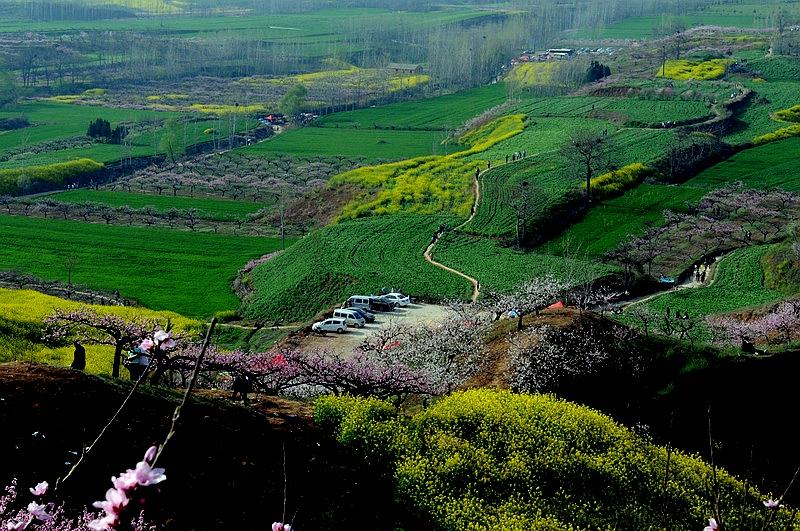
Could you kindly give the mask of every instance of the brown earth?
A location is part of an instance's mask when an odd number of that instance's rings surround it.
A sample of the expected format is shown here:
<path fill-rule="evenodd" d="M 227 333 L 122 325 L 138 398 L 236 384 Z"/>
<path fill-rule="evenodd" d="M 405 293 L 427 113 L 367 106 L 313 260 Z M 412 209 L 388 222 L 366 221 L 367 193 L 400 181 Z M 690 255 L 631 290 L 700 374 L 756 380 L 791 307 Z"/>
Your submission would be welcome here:
<path fill-rule="evenodd" d="M 167 529 L 194 530 L 262 530 L 283 517 L 284 491 L 284 455 L 287 481 L 286 518 L 301 530 L 394 529 L 398 513 L 392 502 L 390 482 L 374 469 L 368 469 L 313 427 L 310 405 L 273 397 L 256 397 L 249 408 L 225 400 L 221 392 L 201 392 L 189 402 L 175 435 L 158 464 L 165 467 L 168 479 L 147 508 L 154 520 L 167 522 Z M 87 375 L 79 371 L 25 363 L 0 363 L 0 434 L 0 485 L 5 485 L 13 477 L 19 478 L 20 492 L 27 493 L 26 487 L 44 479 L 54 485 L 57 478 L 63 476 L 84 446 L 93 440 L 123 401 L 130 383 Z M 180 394 L 146 386 L 134 396 L 122 414 L 77 471 L 59 490 L 58 495 L 67 499 L 71 507 L 82 508 L 103 497 L 112 476 L 135 464 L 149 445 L 164 439 Z M 23 493 L 21 501 L 30 501 Z"/>

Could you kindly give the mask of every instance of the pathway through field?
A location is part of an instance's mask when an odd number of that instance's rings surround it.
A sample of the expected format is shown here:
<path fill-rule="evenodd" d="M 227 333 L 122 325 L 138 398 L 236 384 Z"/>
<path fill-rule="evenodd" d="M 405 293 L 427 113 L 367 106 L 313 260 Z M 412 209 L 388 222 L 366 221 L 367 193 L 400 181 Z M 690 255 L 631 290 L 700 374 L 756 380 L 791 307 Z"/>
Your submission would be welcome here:
<path fill-rule="evenodd" d="M 464 278 L 470 282 L 473 287 L 472 302 L 476 302 L 480 294 L 480 282 L 476 279 L 462 272 L 435 261 L 432 257 L 432 251 L 442 235 L 442 231 L 438 231 L 434 236 L 431 242 L 424 252 L 424 259 L 435 266 Z M 473 177 L 473 185 L 475 196 L 475 200 L 472 207 L 470 216 L 462 223 L 453 229 L 455 231 L 459 230 L 471 222 L 476 215 L 481 197 L 479 179 L 493 169 L 509 164 L 520 161 L 525 159 L 521 158 L 513 162 L 500 163 L 479 173 Z"/>

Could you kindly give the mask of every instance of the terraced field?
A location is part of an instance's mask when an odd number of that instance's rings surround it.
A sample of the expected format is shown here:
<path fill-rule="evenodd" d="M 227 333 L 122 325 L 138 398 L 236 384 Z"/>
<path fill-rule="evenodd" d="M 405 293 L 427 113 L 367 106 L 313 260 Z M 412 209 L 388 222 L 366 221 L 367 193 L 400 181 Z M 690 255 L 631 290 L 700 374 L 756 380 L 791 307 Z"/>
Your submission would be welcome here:
<path fill-rule="evenodd" d="M 445 133 L 440 131 L 390 130 L 374 130 L 347 128 L 306 127 L 290 130 L 266 141 L 237 150 L 240 153 L 250 155 L 275 156 L 282 154 L 298 156 L 328 156 L 364 157 L 368 162 L 398 160 L 425 155 L 434 155 L 445 154 L 461 149 L 456 146 L 442 144 L 446 137 Z"/>
<path fill-rule="evenodd" d="M 461 234 L 448 233 L 440 240 L 435 249 L 434 258 L 438 261 L 478 279 L 480 283 L 482 291 L 511 291 L 528 279 L 550 274 L 572 285 L 589 281 L 616 271 L 615 267 L 590 261 L 579 255 L 571 256 L 567 258 L 533 251 L 525 252 L 500 245 L 496 240 Z"/>
<path fill-rule="evenodd" d="M 491 85 L 438 97 L 398 103 L 353 111 L 336 113 L 320 119 L 318 125 L 325 127 L 341 127 L 413 130 L 418 129 L 452 130 L 487 109 L 502 103 L 506 100 L 507 90 L 504 83 L 497 83 Z"/>
<path fill-rule="evenodd" d="M 452 297 L 468 298 L 472 288 L 467 281 L 440 269 L 424 261 L 423 252 L 434 233 L 442 223 L 453 224 L 458 218 L 442 216 L 390 215 L 366 218 L 335 224 L 309 234 L 281 255 L 256 268 L 252 273 L 249 283 L 255 291 L 245 303 L 245 316 L 255 319 L 297 321 L 309 319 L 322 309 L 341 302 L 351 295 L 376 293 L 383 287 L 398 289 L 422 299 L 435 300 Z"/>
<path fill-rule="evenodd" d="M 108 292 L 119 291 L 123 297 L 135 300 L 152 310 L 170 310 L 192 317 L 207 317 L 218 311 L 238 309 L 239 301 L 230 287 L 237 270 L 249 260 L 277 250 L 280 246 L 280 239 L 196 233 L 165 229 L 96 224 L 59 220 L 0 215 L 0 270 L 15 270 L 35 275 L 43 279 L 67 281 L 67 273 L 64 263 L 66 256 L 77 257 L 77 265 L 73 272 L 73 282 Z"/>
<path fill-rule="evenodd" d="M 704 102 L 688 100 L 650 100 L 634 98 L 612 97 L 572 96 L 562 97 L 533 98 L 533 101 L 523 103 L 514 108 L 515 112 L 523 112 L 529 116 L 558 117 L 575 117 L 596 116 L 600 118 L 606 116 L 620 122 L 635 121 L 654 124 L 666 121 L 681 121 L 699 118 L 709 115 L 708 107 Z"/>
<path fill-rule="evenodd" d="M 737 127 L 724 136 L 725 141 L 735 144 L 751 141 L 754 137 L 768 133 L 789 125 L 789 124 L 776 121 L 771 117 L 772 113 L 800 104 L 800 81 L 773 81 L 764 83 L 753 83 L 748 85 L 757 93 L 750 104 L 742 113 L 737 116 Z"/>

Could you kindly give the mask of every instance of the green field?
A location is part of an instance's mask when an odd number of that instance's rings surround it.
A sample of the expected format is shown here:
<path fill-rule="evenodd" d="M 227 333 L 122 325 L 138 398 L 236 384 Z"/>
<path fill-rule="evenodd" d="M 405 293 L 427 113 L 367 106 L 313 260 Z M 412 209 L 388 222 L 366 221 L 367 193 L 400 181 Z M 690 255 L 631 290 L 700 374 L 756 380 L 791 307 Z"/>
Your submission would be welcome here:
<path fill-rule="evenodd" d="M 770 143 L 741 151 L 732 157 L 702 172 L 685 184 L 690 186 L 711 189 L 717 188 L 734 181 L 742 181 L 747 187 L 762 188 L 779 188 L 790 191 L 800 191 L 800 173 L 798 173 L 797 157 L 800 152 L 800 138 L 795 137 L 780 141 Z"/>
<path fill-rule="evenodd" d="M 632 121 L 655 124 L 665 121 L 682 121 L 704 117 L 710 114 L 707 106 L 703 101 L 683 100 L 653 100 L 619 97 L 563 96 L 561 97 L 538 97 L 514 107 L 514 112 L 521 112 L 531 117 L 537 116 L 548 117 L 585 117 L 590 116 L 607 117 L 621 123 Z"/>
<path fill-rule="evenodd" d="M 713 283 L 709 286 L 695 289 L 685 289 L 666 293 L 643 303 L 648 308 L 660 314 L 670 308 L 674 311 L 687 312 L 694 316 L 706 316 L 759 306 L 780 300 L 785 296 L 764 286 L 764 272 L 760 262 L 762 256 L 769 251 L 770 246 L 755 246 L 736 250 L 721 260 Z"/>
<path fill-rule="evenodd" d="M 507 96 L 507 91 L 504 82 L 438 97 L 398 103 L 345 112 L 335 113 L 319 120 L 318 125 L 326 127 L 352 127 L 364 129 L 374 128 L 383 129 L 420 129 L 453 130 L 468 120 L 488 109 L 504 102 Z"/>
<path fill-rule="evenodd" d="M 181 210 L 198 209 L 202 218 L 218 221 L 225 221 L 245 218 L 250 214 L 264 208 L 267 204 L 258 202 L 246 201 L 238 201 L 200 197 L 174 196 L 168 191 L 161 195 L 116 191 L 81 189 L 50 194 L 42 197 L 68 203 L 89 203 L 105 205 L 116 207 L 125 206 L 138 209 L 147 206 L 153 206 L 157 211 L 165 212 L 173 208 Z"/>
<path fill-rule="evenodd" d="M 340 303 L 350 296 L 375 294 L 384 287 L 399 290 L 419 298 L 434 300 L 451 297 L 468 298 L 472 288 L 466 280 L 438 268 L 424 261 L 423 252 L 433 234 L 441 223 L 454 223 L 454 218 L 446 216 L 388 215 L 361 219 L 335 224 L 309 234 L 281 255 L 254 270 L 252 274 L 252 285 L 256 292 L 245 305 L 245 316 L 257 319 L 283 319 L 289 321 L 308 320 L 323 308 Z"/>
<path fill-rule="evenodd" d="M 752 71 L 768 81 L 800 81 L 800 61 L 794 58 L 781 56 L 773 56 L 771 57 L 763 57 L 753 60 L 748 61 L 746 66 Z"/>
<path fill-rule="evenodd" d="M 773 81 L 764 83 L 750 83 L 749 87 L 755 91 L 756 95 L 746 109 L 737 116 L 737 126 L 723 137 L 726 142 L 734 144 L 748 142 L 757 136 L 785 127 L 790 124 L 776 121 L 771 118 L 771 113 L 789 108 L 800 103 L 800 81 Z"/>
<path fill-rule="evenodd" d="M 593 262 L 580 257 L 567 258 L 536 252 L 525 252 L 503 246 L 493 239 L 483 238 L 462 234 L 448 233 L 436 246 L 434 256 L 435 260 L 465 273 L 479 280 L 482 291 L 510 291 L 529 279 L 550 274 L 572 285 L 589 281 L 603 276 L 617 270 L 613 266 Z"/>
<path fill-rule="evenodd" d="M 735 4 L 711 5 L 702 10 L 689 13 L 682 13 L 631 17 L 609 25 L 604 28 L 589 28 L 576 31 L 571 35 L 578 38 L 593 39 L 644 39 L 656 37 L 656 29 L 671 21 L 690 27 L 708 25 L 742 28 L 765 28 L 771 26 L 770 16 L 777 7 L 776 3 L 756 4 L 733 3 Z M 791 13 L 796 16 L 800 10 L 795 3 L 782 4 L 788 7 Z"/>
<path fill-rule="evenodd" d="M 357 38 L 373 28 L 402 27 L 418 30 L 494 16 L 496 11 L 459 7 L 425 12 L 401 12 L 385 9 L 357 8 L 335 8 L 294 14 L 210 16 L 195 16 L 173 15 L 84 21 L 74 20 L 57 20 L 46 22 L 7 20 L 0 21 L 0 33 L 39 32 L 58 35 L 96 30 L 152 33 L 154 35 L 209 41 L 223 37 L 258 40 L 263 44 L 276 46 L 285 45 L 297 56 L 310 58 L 352 53 L 371 49 L 367 42 Z"/>
<path fill-rule="evenodd" d="M 170 310 L 192 317 L 207 317 L 217 311 L 238 309 L 239 301 L 230 287 L 237 270 L 249 260 L 278 249 L 281 241 L 272 238 L 220 235 L 151 228 L 131 227 L 1 215 L 0 220 L 0 270 L 16 270 L 48 280 L 66 281 L 65 256 L 74 255 L 79 262 L 73 272 L 73 282 L 109 292 L 118 291 L 124 297 L 132 299 L 153 310 Z"/>
<path fill-rule="evenodd" d="M 100 118 L 108 120 L 113 127 L 122 122 L 133 123 L 155 120 L 161 121 L 176 117 L 177 113 L 112 108 L 40 101 L 30 101 L 0 110 L 0 118 L 8 118 L 25 115 L 31 123 L 30 127 L 0 133 L 0 156 L 12 150 L 23 150 L 29 152 L 0 163 L 0 168 L 40 165 L 86 157 L 104 163 L 120 160 L 127 157 L 148 156 L 164 152 L 159 146 L 163 128 L 157 124 L 140 133 L 132 133 L 126 140 L 126 145 L 95 143 L 88 147 L 49 149 L 36 153 L 37 144 L 85 136 L 90 121 Z M 214 128 L 223 138 L 227 136 L 229 121 L 204 117 L 200 120 L 177 126 L 175 131 L 178 142 L 184 146 L 213 139 L 204 133 L 205 129 Z M 254 126 L 255 120 L 240 120 L 236 130 L 241 131 Z"/>
<path fill-rule="evenodd" d="M 282 154 L 298 156 L 326 156 L 364 157 L 369 162 L 407 159 L 424 155 L 446 154 L 461 149 L 457 146 L 441 145 L 447 134 L 440 131 L 369 130 L 363 129 L 340 128 L 305 127 L 290 130 L 263 142 L 236 151 L 248 155 L 276 156 Z"/>

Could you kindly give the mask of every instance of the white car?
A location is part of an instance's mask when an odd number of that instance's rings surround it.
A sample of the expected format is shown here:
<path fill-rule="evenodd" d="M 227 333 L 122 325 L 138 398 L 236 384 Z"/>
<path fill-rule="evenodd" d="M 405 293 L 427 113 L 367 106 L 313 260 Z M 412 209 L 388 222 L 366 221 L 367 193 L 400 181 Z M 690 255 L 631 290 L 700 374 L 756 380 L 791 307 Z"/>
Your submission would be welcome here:
<path fill-rule="evenodd" d="M 348 329 L 347 325 L 344 319 L 340 318 L 330 318 L 323 321 L 317 322 L 312 325 L 312 331 L 320 333 L 330 332 L 343 333 Z"/>
<path fill-rule="evenodd" d="M 392 302 L 401 307 L 409 306 L 411 303 L 410 297 L 409 297 L 397 292 L 393 292 L 380 297 L 384 300 L 388 302 Z"/>

